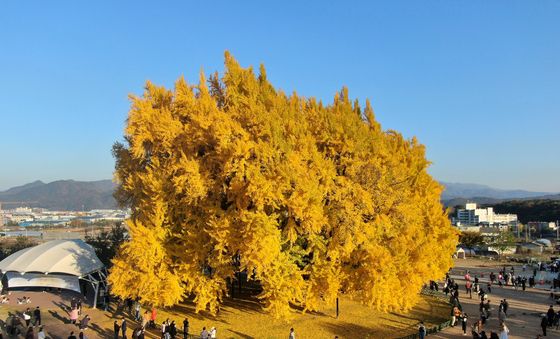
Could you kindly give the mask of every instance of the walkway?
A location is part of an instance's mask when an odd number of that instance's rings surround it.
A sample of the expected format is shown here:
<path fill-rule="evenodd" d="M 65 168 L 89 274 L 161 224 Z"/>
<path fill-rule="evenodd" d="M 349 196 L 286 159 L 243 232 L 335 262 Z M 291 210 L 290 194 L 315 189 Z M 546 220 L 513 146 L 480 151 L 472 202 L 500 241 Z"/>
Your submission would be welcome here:
<path fill-rule="evenodd" d="M 542 289 L 529 288 L 525 291 L 517 290 L 510 286 L 501 288 L 493 285 L 492 292 L 489 296 L 491 307 L 491 316 L 484 329 L 489 337 L 490 331 L 497 331 L 499 325 L 497 315 L 498 308 L 501 299 L 507 299 L 509 306 L 506 323 L 510 330 L 510 339 L 531 339 L 536 338 L 537 334 L 542 334 L 540 326 L 540 315 L 548 310 L 551 303 L 548 292 Z M 472 300 L 465 292 L 463 275 L 468 268 L 472 276 L 484 274 L 484 278 L 478 278 L 485 291 L 489 273 L 494 271 L 495 275 L 500 270 L 496 267 L 474 267 L 462 266 L 459 259 L 451 275 L 460 286 L 460 299 L 464 310 L 469 316 L 467 332 L 467 337 L 471 337 L 470 330 L 471 325 L 479 318 L 479 300 L 474 293 Z M 455 327 L 447 329 L 440 333 L 429 336 L 433 338 L 464 338 L 460 325 Z M 548 329 L 546 338 L 560 338 L 560 330 Z M 516 267 L 516 272 L 521 273 L 521 267 Z M 554 305 L 555 311 L 559 309 L 560 305 Z M 507 266 L 508 271 L 512 266 Z"/>

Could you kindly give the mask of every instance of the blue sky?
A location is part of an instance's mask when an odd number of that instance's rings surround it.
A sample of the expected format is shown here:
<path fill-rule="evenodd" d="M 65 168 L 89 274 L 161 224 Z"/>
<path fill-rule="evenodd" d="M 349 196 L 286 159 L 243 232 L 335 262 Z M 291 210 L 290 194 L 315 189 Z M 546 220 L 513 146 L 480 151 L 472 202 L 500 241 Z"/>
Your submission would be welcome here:
<path fill-rule="evenodd" d="M 223 52 L 227 49 L 245 66 L 264 63 L 272 83 L 288 92 L 292 91 L 329 101 L 343 85 L 349 86 L 351 97 L 372 100 L 377 117 L 384 128 L 398 130 L 408 137 L 417 136 L 427 147 L 428 158 L 433 162 L 430 171 L 438 180 L 487 184 L 499 188 L 517 188 L 560 192 L 560 1 L 375 1 L 374 2 L 275 1 L 265 5 L 258 1 L 190 2 L 90 1 L 9 1 L 0 5 L 0 190 L 39 179 L 46 181 L 61 179 L 93 180 L 111 178 L 114 164 L 110 151 L 114 141 L 121 139 L 129 105 L 128 93 L 141 93 L 145 80 L 168 86 L 181 74 L 193 82 L 201 69 L 210 72 L 223 70 Z"/>

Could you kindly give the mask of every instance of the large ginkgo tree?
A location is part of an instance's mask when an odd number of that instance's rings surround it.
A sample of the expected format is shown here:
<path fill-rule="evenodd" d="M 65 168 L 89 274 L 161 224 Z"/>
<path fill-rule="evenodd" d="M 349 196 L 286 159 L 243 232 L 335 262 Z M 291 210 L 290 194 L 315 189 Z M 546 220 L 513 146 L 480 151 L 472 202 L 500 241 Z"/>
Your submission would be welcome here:
<path fill-rule="evenodd" d="M 362 109 L 357 101 L 351 102 L 346 87 L 336 94 L 330 105 L 313 98 L 284 93 L 269 82 L 262 65 L 257 75 L 252 68 L 244 68 L 226 51 L 224 76 L 213 74 L 207 79 L 202 73 L 197 85 L 190 85 L 181 77 L 171 91 L 148 82 L 143 96 L 133 96 L 124 136 L 125 142 L 115 144 L 117 196 L 120 203 L 131 208 L 132 214 L 128 223 L 131 239 L 121 246 L 109 276 L 112 292 L 124 298 L 130 297 L 155 306 L 170 306 L 192 295 L 198 310 L 216 311 L 229 290 L 227 285 L 243 270 L 263 288 L 260 297 L 264 308 L 277 317 L 289 316 L 293 304 L 308 310 L 316 310 L 322 301 L 330 302 L 342 294 L 349 295 L 381 310 L 408 310 L 417 302 L 419 290 L 426 281 L 442 277 L 451 265 L 457 237 L 440 202 L 441 187 L 428 173 L 424 147 L 414 138 L 408 140 L 396 131 L 384 131 L 376 120 L 369 100 Z"/>

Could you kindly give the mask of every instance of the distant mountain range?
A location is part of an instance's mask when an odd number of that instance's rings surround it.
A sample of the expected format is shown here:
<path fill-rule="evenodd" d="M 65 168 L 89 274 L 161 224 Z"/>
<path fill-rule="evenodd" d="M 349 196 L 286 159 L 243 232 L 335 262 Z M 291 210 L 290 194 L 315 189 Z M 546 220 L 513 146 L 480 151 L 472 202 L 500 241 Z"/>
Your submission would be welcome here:
<path fill-rule="evenodd" d="M 547 192 L 536 192 L 521 190 L 509 190 L 497 189 L 484 185 L 476 184 L 454 183 L 440 182 L 446 187 L 441 197 L 442 202 L 447 206 L 452 206 L 463 205 L 469 201 L 484 205 L 495 204 L 505 201 L 514 200 L 541 200 L 545 199 L 556 200 L 560 200 L 560 194 L 558 194 Z"/>
<path fill-rule="evenodd" d="M 37 181 L 24 185 L 11 188 L 3 192 L 0 192 L 0 201 L 5 209 L 21 206 L 46 208 L 51 210 L 86 211 L 94 209 L 116 208 L 117 204 L 112 195 L 115 185 L 111 180 L 89 181 L 60 180 L 48 183 Z"/>
<path fill-rule="evenodd" d="M 115 185 L 111 180 L 89 181 L 60 180 L 48 183 L 37 181 L 24 185 L 11 188 L 0 193 L 0 201 L 5 209 L 19 206 L 40 207 L 55 210 L 70 210 L 75 211 L 110 208 L 114 208 L 118 205 L 112 195 Z M 545 192 L 535 192 L 520 190 L 506 190 L 492 188 L 488 186 L 476 184 L 454 183 L 441 182 L 446 188 L 441 197 L 442 202 L 447 206 L 463 205 L 467 200 L 481 204 L 496 204 L 507 200 L 520 199 L 524 200 L 533 199 L 543 199 L 560 200 L 560 194 L 553 194 Z M 16 204 L 10 202 L 25 202 Z"/>
<path fill-rule="evenodd" d="M 455 183 L 441 182 L 446 188 L 442 195 L 442 200 L 445 200 L 457 198 L 462 198 L 483 197 L 497 199 L 510 199 L 529 198 L 542 197 L 552 194 L 548 192 L 536 192 L 521 190 L 509 190 L 497 189 L 484 185 L 477 184 Z"/>

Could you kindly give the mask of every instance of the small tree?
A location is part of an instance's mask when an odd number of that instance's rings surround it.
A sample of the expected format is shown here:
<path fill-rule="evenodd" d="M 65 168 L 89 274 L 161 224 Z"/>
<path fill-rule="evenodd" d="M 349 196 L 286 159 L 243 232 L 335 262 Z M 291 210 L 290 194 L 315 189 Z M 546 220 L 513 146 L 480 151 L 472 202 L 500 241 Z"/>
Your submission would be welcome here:
<path fill-rule="evenodd" d="M 459 238 L 459 242 L 463 245 L 469 248 L 472 248 L 476 246 L 480 245 L 484 243 L 484 239 L 480 232 L 465 231 L 460 234 Z"/>
<path fill-rule="evenodd" d="M 511 246 L 515 244 L 515 236 L 512 232 L 508 230 L 509 231 L 501 231 L 498 235 L 493 241 L 491 245 L 497 250 L 499 255 L 500 255 L 500 258 L 506 250 Z"/>
<path fill-rule="evenodd" d="M 15 243 L 11 244 L 7 243 L 3 243 L 0 247 L 0 260 L 4 259 L 4 258 L 9 256 L 14 253 L 26 248 L 36 246 L 37 242 L 27 237 L 23 236 L 17 236 Z"/>
<path fill-rule="evenodd" d="M 111 261 L 115 256 L 120 245 L 124 242 L 128 240 L 128 234 L 126 228 L 119 222 L 113 226 L 113 228 L 109 231 L 103 231 L 95 237 L 91 236 L 86 236 L 86 242 L 92 246 L 95 250 L 96 254 L 104 265 L 107 267 L 111 267 Z"/>

